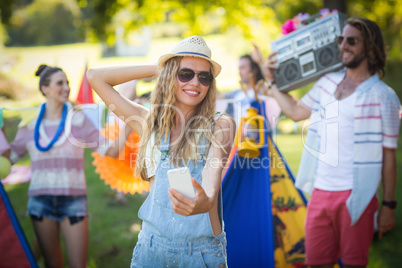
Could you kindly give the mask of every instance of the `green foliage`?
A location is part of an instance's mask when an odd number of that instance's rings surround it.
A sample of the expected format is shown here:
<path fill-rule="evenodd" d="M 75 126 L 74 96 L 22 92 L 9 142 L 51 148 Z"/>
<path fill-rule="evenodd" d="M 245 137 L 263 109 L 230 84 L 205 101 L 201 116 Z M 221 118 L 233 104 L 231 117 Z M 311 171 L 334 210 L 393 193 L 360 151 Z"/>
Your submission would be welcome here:
<path fill-rule="evenodd" d="M 98 40 L 106 41 L 108 36 L 114 36 L 114 28 L 111 27 L 111 23 L 116 13 L 124 7 L 129 6 L 130 1 L 124 0 L 92 0 L 88 1 L 84 0 L 78 0 L 80 6 L 84 11 L 85 16 L 84 19 L 85 25 L 91 29 L 93 37 L 100 39 Z"/>
<path fill-rule="evenodd" d="M 274 12 L 271 7 L 264 5 L 262 1 L 246 2 L 248 1 L 226 1 L 224 0 L 212 2 L 206 1 L 183 1 L 144 0 L 141 4 L 137 3 L 131 3 L 125 7 L 124 11 L 120 11 L 115 21 L 124 26 L 128 29 L 137 28 L 144 25 L 150 25 L 163 22 L 185 25 L 180 33 L 181 37 L 197 34 L 203 35 L 207 34 L 224 32 L 232 28 L 238 29 L 241 33 L 251 38 L 255 35 L 256 24 L 260 24 L 268 18 L 275 20 Z M 129 12 L 130 16 L 124 16 Z"/>
<path fill-rule="evenodd" d="M 389 57 L 393 59 L 402 59 L 402 55 L 400 51 L 402 46 L 402 0 L 390 0 L 386 1 L 380 0 L 357 0 L 353 1 L 348 1 L 348 5 L 349 15 L 353 16 L 366 17 L 376 22 L 381 29 L 387 46 L 389 51 Z"/>
<path fill-rule="evenodd" d="M 84 35 L 81 31 L 81 27 L 80 20 L 81 12 L 76 1 L 74 0 L 35 0 L 34 2 L 26 7 L 16 11 L 11 19 L 8 33 L 10 37 L 8 45 L 18 45 L 22 46 L 31 45 L 42 45 L 57 44 L 72 43 L 80 41 L 83 41 Z"/>
<path fill-rule="evenodd" d="M 287 20 L 292 18 L 299 13 L 307 13 L 311 15 L 319 12 L 323 7 L 323 0 L 306 0 L 302 1 L 286 0 L 266 0 L 264 4 L 271 6 L 275 11 L 276 17 L 282 24 Z"/>
<path fill-rule="evenodd" d="M 17 93 L 21 88 L 13 79 L 7 76 L 0 72 L 0 100 L 1 98 L 10 99 L 16 99 L 17 95 Z M 1 60 L 0 62 L 1 64 Z"/>
<path fill-rule="evenodd" d="M 398 60 L 392 59 L 394 60 L 388 60 L 386 64 L 384 82 L 386 82 L 390 87 L 394 89 L 400 100 L 402 101 L 402 88 L 400 75 L 400 71 L 402 68 L 402 60 Z"/>
<path fill-rule="evenodd" d="M 13 5 L 14 7 L 15 3 L 14 1 L 6 0 L 0 0 L 0 20 L 2 24 L 7 24 L 9 21 L 12 15 L 13 9 Z"/>
<path fill-rule="evenodd" d="M 10 39 L 10 45 L 24 44 L 51 44 L 73 42 L 87 38 L 87 40 L 99 40 L 111 47 L 115 42 L 115 30 L 117 26 L 122 26 L 127 30 L 135 30 L 145 25 L 160 25 L 165 22 L 175 26 L 179 25 L 177 30 L 164 29 L 157 32 L 157 36 L 177 36 L 184 37 L 194 34 L 205 34 L 232 32 L 262 43 L 268 43 L 280 36 L 280 24 L 300 13 L 314 14 L 324 7 L 324 0 L 267 0 L 241 1 L 219 0 L 215 1 L 195 0 L 68 0 L 35 0 L 30 6 L 31 0 L 0 0 L 0 14 L 3 24 L 10 23 L 13 27 L 9 29 Z M 364 16 L 377 22 L 382 30 L 389 49 L 390 58 L 402 58 L 400 51 L 402 44 L 402 0 L 360 0 L 350 1 L 342 0 L 346 3 L 348 16 Z M 56 3 L 63 4 L 64 13 L 48 11 L 50 6 L 54 7 Z M 46 35 L 43 30 L 48 27 L 52 34 Z"/>
<path fill-rule="evenodd" d="M 7 35 L 4 25 L 0 23 L 0 52 L 2 51 L 3 47 L 4 44 L 7 39 L 8 36 Z M 0 15 L 0 22 L 2 17 Z M 3 0 L 0 0 L 1 1 Z"/>

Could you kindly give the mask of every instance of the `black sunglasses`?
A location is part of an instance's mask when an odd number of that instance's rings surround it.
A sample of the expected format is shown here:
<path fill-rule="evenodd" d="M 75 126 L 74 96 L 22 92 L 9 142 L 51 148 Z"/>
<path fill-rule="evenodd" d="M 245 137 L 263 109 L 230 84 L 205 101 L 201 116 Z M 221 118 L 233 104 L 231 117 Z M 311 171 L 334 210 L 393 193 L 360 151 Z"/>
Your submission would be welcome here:
<path fill-rule="evenodd" d="M 349 44 L 347 45 L 353 46 L 357 43 L 358 39 L 356 37 L 352 36 L 347 36 L 349 37 L 346 37 L 346 42 Z M 340 45 L 341 45 L 343 41 L 345 38 L 344 36 L 337 36 L 336 39 L 337 44 Z"/>
<path fill-rule="evenodd" d="M 212 82 L 213 78 L 213 77 L 211 73 L 206 71 L 202 71 L 198 73 L 190 69 L 183 69 L 179 70 L 177 75 L 179 80 L 184 83 L 191 81 L 197 73 L 197 76 L 200 83 L 204 86 L 210 86 Z"/>

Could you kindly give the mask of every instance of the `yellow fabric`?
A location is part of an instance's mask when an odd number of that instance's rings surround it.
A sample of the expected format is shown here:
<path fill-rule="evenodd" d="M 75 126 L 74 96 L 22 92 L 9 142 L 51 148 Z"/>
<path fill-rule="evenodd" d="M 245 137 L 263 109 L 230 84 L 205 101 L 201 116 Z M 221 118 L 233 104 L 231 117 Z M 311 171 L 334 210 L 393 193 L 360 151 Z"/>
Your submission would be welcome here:
<path fill-rule="evenodd" d="M 304 240 L 305 234 L 304 224 L 306 212 L 306 206 L 301 196 L 295 187 L 287 169 L 278 152 L 272 142 L 270 137 L 268 142 L 271 161 L 271 168 L 270 172 L 271 178 L 272 208 L 274 234 L 276 242 L 274 246 L 275 249 L 274 254 L 276 267 L 297 267 L 304 264 L 305 254 Z"/>

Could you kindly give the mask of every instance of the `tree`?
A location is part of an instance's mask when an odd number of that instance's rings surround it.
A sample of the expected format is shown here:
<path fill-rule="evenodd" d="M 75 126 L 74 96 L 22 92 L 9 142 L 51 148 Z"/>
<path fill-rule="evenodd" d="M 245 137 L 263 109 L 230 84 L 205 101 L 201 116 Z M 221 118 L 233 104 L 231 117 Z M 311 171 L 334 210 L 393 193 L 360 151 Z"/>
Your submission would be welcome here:
<path fill-rule="evenodd" d="M 81 12 L 75 0 L 36 0 L 25 8 L 17 10 L 13 15 L 10 21 L 10 25 L 8 29 L 9 39 L 9 45 L 41 45 L 58 44 L 78 42 L 84 40 L 84 34 L 80 30 L 80 20 Z"/>
<path fill-rule="evenodd" d="M 347 13 L 347 9 L 346 0 L 324 0 L 324 7 L 329 9 L 332 10 L 336 9 L 337 10 L 344 13 Z"/>
<path fill-rule="evenodd" d="M 401 46 L 402 48 L 402 0 L 390 0 L 386 1 L 376 0 L 356 0 L 348 2 L 349 15 L 353 16 L 366 17 L 376 22 L 380 27 L 384 37 L 386 45 L 388 46 L 389 54 L 389 58 L 398 59 L 402 59 Z"/>
<path fill-rule="evenodd" d="M 279 36 L 280 24 L 300 13 L 316 14 L 321 8 L 337 9 L 346 13 L 350 16 L 364 16 L 377 22 L 382 30 L 387 43 L 390 47 L 390 57 L 402 57 L 399 49 L 402 44 L 402 0 L 356 0 L 352 1 L 342 0 L 274 0 L 237 1 L 225 0 L 208 1 L 202 0 L 66 0 L 71 6 L 73 1 L 79 6 L 81 19 L 78 23 L 73 17 L 74 24 L 78 25 L 86 35 L 111 45 L 114 43 L 115 23 L 121 24 L 127 29 L 135 29 L 142 26 L 168 21 L 183 24 L 185 29 L 182 33 L 184 37 L 193 34 L 205 34 L 229 31 L 235 28 L 238 33 L 251 39 L 259 39 L 268 42 Z M 17 21 L 26 20 L 27 12 L 22 15 L 22 9 L 32 2 L 36 3 L 44 0 L 0 0 L 1 21 L 6 24 L 17 16 Z M 115 20 L 117 14 L 123 13 L 130 15 L 125 19 Z"/>

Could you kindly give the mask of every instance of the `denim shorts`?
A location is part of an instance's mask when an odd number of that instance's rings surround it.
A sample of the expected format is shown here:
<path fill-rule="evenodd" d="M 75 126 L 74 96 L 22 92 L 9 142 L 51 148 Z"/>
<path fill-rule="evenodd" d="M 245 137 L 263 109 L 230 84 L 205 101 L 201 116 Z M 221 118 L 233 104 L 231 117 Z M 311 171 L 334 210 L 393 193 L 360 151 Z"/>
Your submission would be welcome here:
<path fill-rule="evenodd" d="M 217 236 L 193 242 L 178 242 L 159 237 L 153 234 L 141 231 L 139 235 L 133 254 L 130 268 L 141 267 L 196 267 L 227 267 L 226 244 L 226 235 L 224 232 Z"/>
<path fill-rule="evenodd" d="M 88 216 L 87 205 L 87 199 L 86 195 L 80 196 L 60 196 L 46 195 L 37 196 L 29 197 L 28 204 L 28 209 L 27 214 L 31 216 L 32 219 L 40 221 L 44 217 L 57 221 L 62 221 L 65 217 L 69 217 L 71 225 L 80 221 L 85 217 Z"/>

